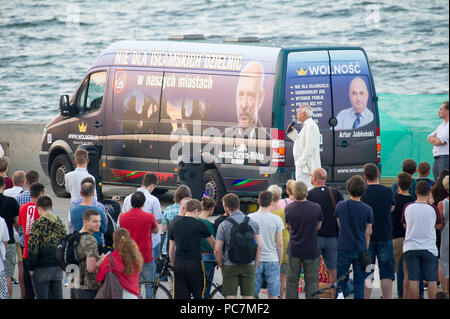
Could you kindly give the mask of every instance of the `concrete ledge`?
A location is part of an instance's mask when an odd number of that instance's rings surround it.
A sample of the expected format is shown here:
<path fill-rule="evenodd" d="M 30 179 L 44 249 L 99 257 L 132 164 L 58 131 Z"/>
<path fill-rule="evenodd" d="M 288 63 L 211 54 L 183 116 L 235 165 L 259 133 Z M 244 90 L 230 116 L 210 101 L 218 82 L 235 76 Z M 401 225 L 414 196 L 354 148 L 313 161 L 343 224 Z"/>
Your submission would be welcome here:
<path fill-rule="evenodd" d="M 9 167 L 7 175 L 11 177 L 15 170 L 20 170 L 27 171 L 32 169 L 37 171 L 39 174 L 41 182 L 48 187 L 50 187 L 50 180 L 42 170 L 39 158 L 39 153 L 41 148 L 42 136 L 42 132 L 47 122 L 21 121 L 0 121 L 0 142 L 6 155 L 9 159 Z"/>

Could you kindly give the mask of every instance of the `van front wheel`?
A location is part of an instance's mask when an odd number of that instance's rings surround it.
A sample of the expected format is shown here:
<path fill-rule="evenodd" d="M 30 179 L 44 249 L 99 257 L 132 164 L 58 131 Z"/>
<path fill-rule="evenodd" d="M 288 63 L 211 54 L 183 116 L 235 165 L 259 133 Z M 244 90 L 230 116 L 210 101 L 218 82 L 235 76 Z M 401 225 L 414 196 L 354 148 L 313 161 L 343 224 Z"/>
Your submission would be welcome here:
<path fill-rule="evenodd" d="M 66 198 L 70 197 L 70 193 L 67 192 L 65 188 L 65 174 L 73 169 L 70 160 L 66 154 L 62 154 L 57 156 L 53 161 L 50 168 L 50 175 L 51 185 L 55 195 L 62 198 Z"/>
<path fill-rule="evenodd" d="M 224 210 L 222 204 L 222 198 L 225 194 L 225 189 L 221 180 L 216 170 L 210 169 L 204 172 L 203 176 L 204 194 L 209 197 L 213 198 L 216 202 L 216 206 L 215 213 L 219 214 L 223 214 Z"/>

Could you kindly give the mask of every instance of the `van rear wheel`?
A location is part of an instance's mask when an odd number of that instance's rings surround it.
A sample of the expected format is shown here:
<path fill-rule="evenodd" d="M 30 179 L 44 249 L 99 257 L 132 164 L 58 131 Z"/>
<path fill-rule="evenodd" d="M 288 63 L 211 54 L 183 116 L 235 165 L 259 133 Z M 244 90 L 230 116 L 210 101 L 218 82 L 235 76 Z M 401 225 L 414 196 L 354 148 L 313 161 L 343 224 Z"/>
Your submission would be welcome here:
<path fill-rule="evenodd" d="M 224 210 L 222 204 L 222 198 L 225 194 L 225 188 L 220 177 L 215 169 L 209 169 L 204 172 L 203 175 L 204 195 L 213 198 L 216 202 L 216 208 L 214 213 L 223 214 Z"/>
<path fill-rule="evenodd" d="M 66 198 L 70 197 L 70 193 L 67 192 L 65 188 L 65 174 L 72 170 L 72 166 L 69 158 L 66 154 L 62 154 L 57 156 L 53 161 L 50 168 L 50 175 L 51 185 L 55 195 L 62 198 Z"/>

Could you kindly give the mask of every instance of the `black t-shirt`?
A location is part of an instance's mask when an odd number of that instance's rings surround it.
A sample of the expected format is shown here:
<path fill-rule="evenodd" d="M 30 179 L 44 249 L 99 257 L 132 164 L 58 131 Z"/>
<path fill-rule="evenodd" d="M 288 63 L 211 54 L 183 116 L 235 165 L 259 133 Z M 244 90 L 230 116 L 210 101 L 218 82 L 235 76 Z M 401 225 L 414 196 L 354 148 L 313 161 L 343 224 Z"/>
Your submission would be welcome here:
<path fill-rule="evenodd" d="M 392 189 L 379 184 L 372 185 L 368 185 L 366 192 L 360 200 L 372 207 L 374 219 L 373 230 L 370 240 L 373 241 L 383 241 L 392 240 L 392 214 L 391 209 L 392 205 L 395 205 L 394 195 Z"/>
<path fill-rule="evenodd" d="M 7 244 L 13 244 L 15 243 L 13 227 L 14 222 L 14 218 L 18 216 L 19 214 L 19 210 L 20 208 L 18 203 L 14 198 L 0 194 L 0 217 L 1 217 L 5 220 L 8 230 L 10 239 Z"/>
<path fill-rule="evenodd" d="M 404 207 L 407 204 L 415 201 L 413 197 L 409 195 L 396 194 L 395 197 L 396 206 L 392 214 L 393 228 L 393 239 L 398 238 L 404 238 L 405 236 L 406 231 L 401 221 L 403 213 Z"/>
<path fill-rule="evenodd" d="M 319 204 L 309 201 L 296 202 L 296 201 L 289 204 L 285 208 L 285 219 L 289 227 L 290 238 L 287 249 L 287 254 L 292 257 L 303 259 L 314 259 L 319 257 L 320 253 L 317 238 L 318 237 L 317 230 L 317 223 L 323 220 L 321 208 Z"/>
<path fill-rule="evenodd" d="M 339 230 L 336 217 L 334 217 L 335 207 L 332 200 L 329 189 L 328 187 L 316 187 L 309 191 L 307 199 L 320 205 L 322 210 L 322 214 L 324 219 L 321 227 L 318 232 L 318 236 L 325 237 L 338 237 Z M 333 188 L 332 189 L 336 204 L 344 199 L 341 193 L 337 189 Z"/>
<path fill-rule="evenodd" d="M 202 238 L 207 238 L 211 236 L 211 234 L 205 223 L 192 217 L 182 216 L 179 217 L 176 222 L 172 222 L 171 226 L 171 230 L 169 233 L 169 239 L 174 240 L 176 245 L 175 258 L 182 259 L 190 259 L 201 260 L 201 251 L 200 247 Z"/>

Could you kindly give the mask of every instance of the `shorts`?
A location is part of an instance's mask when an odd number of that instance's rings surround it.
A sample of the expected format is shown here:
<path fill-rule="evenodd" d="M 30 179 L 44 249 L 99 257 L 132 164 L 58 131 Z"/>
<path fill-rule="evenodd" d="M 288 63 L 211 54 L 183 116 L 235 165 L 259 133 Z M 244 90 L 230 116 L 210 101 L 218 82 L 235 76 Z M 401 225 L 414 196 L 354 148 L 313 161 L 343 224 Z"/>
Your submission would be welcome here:
<path fill-rule="evenodd" d="M 222 273 L 223 280 L 222 293 L 226 296 L 236 296 L 238 287 L 240 287 L 241 295 L 244 296 L 254 296 L 255 290 L 255 268 L 254 264 L 249 264 L 247 265 L 224 265 Z"/>
<path fill-rule="evenodd" d="M 395 264 L 392 239 L 385 241 L 370 241 L 369 248 L 369 254 L 371 258 L 372 264 L 375 264 L 375 258 L 377 258 L 378 262 L 379 269 L 380 279 L 388 279 L 395 280 L 395 275 L 394 271 L 395 267 Z M 370 273 L 374 272 L 373 269 Z"/>
<path fill-rule="evenodd" d="M 423 274 L 423 280 L 430 282 L 437 282 L 438 264 L 438 258 L 427 250 L 410 250 L 405 253 L 405 257 L 407 266 L 408 274 L 408 280 L 415 281 L 421 280 L 420 275 L 421 271 Z"/>
<path fill-rule="evenodd" d="M 271 297 L 275 297 L 280 296 L 280 268 L 278 262 L 259 262 L 258 267 L 256 270 L 255 279 L 255 296 L 259 294 L 264 280 L 267 286 L 268 291 Z"/>
<path fill-rule="evenodd" d="M 8 244 L 6 250 L 6 258 L 4 262 L 6 275 L 8 277 L 13 277 L 14 275 L 15 266 L 17 263 L 17 253 L 16 244 L 14 243 L 12 244 Z"/>
<path fill-rule="evenodd" d="M 280 274 L 287 274 L 287 263 L 282 263 L 280 267 Z"/>
<path fill-rule="evenodd" d="M 337 246 L 338 242 L 337 237 L 320 237 L 319 235 L 318 239 L 318 243 L 326 268 L 330 270 L 334 270 L 337 269 Z"/>

